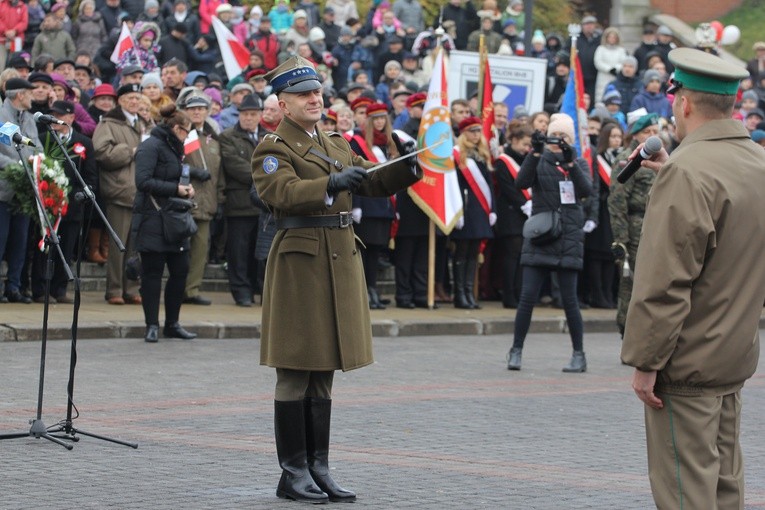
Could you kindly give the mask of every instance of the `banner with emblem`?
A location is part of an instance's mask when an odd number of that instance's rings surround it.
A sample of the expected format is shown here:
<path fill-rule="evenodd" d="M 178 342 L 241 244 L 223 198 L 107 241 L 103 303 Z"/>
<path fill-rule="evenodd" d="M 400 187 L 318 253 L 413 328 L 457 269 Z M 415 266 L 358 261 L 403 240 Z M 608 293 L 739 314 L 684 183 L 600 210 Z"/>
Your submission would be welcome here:
<path fill-rule="evenodd" d="M 454 142 L 448 101 L 446 61 L 444 51 L 439 48 L 437 54 L 428 91 L 428 97 L 423 107 L 423 115 L 417 138 L 418 148 L 429 148 L 418 155 L 418 161 L 423 171 L 423 178 L 408 189 L 408 193 L 413 200 L 438 227 L 447 236 L 455 226 L 462 213 L 462 200 L 453 155 Z"/>

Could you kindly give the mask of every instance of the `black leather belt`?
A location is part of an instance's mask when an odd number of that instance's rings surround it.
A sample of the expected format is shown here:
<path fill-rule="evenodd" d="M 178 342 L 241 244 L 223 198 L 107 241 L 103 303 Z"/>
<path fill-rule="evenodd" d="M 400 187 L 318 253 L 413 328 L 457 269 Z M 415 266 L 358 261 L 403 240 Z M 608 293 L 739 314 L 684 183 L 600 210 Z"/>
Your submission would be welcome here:
<path fill-rule="evenodd" d="M 350 212 L 343 212 L 338 214 L 328 215 L 304 216 L 296 216 L 277 218 L 275 222 L 277 229 L 310 228 L 348 228 L 352 223 L 352 217 Z"/>

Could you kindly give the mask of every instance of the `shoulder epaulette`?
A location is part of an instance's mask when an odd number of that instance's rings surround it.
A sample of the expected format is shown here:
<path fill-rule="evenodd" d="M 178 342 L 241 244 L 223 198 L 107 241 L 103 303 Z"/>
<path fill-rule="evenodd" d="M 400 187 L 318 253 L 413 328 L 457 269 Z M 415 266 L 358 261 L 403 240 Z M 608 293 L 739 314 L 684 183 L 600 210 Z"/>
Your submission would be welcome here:
<path fill-rule="evenodd" d="M 282 141 L 282 140 L 279 136 L 274 133 L 268 133 L 270 134 L 266 134 L 263 138 L 263 141 L 268 141 L 275 142 Z"/>

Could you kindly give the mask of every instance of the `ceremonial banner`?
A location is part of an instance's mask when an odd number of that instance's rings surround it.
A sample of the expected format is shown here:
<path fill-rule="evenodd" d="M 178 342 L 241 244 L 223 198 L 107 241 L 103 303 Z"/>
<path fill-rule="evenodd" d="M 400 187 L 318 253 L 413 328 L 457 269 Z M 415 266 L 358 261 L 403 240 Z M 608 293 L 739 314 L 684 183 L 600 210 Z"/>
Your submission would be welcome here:
<path fill-rule="evenodd" d="M 574 122 L 574 131 L 576 136 L 574 142 L 577 154 L 589 162 L 591 161 L 591 152 L 586 130 L 587 124 L 587 114 L 584 101 L 584 87 L 581 66 L 576 47 L 576 40 L 574 39 L 572 43 L 570 62 L 570 73 L 562 102 L 560 111 L 570 116 Z"/>
<path fill-rule="evenodd" d="M 439 48 L 435 63 L 417 139 L 418 148 L 429 148 L 418 156 L 418 161 L 423 171 L 424 177 L 407 190 L 413 200 L 438 227 L 445 234 L 449 235 L 462 213 L 462 200 L 453 155 L 454 142 L 448 101 L 446 63 L 444 51 Z"/>

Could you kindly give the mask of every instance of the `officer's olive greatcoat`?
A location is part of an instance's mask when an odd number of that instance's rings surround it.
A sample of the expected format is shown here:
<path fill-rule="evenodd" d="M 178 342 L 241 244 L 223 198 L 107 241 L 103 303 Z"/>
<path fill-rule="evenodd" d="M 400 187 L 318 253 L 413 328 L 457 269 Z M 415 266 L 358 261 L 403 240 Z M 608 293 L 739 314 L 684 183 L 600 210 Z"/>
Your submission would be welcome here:
<path fill-rule="evenodd" d="M 363 269 L 353 227 L 343 228 L 300 228 L 277 231 L 268 259 L 263 296 L 261 344 L 261 364 L 277 368 L 319 371 L 357 369 L 372 362 L 371 325 Z M 304 130 L 286 117 L 275 133 L 264 138 L 253 155 L 253 178 L 258 194 L 277 217 L 335 214 L 350 211 L 352 196 L 348 191 L 339 192 L 330 207 L 326 202 L 329 173 L 341 171 L 309 151 L 313 148 L 340 162 L 345 167 L 354 165 L 368 168 L 375 165 L 353 154 L 348 143 L 340 134 L 319 133 L 319 142 L 314 141 Z M 357 193 L 366 196 L 389 196 L 419 179 L 406 164 L 398 163 L 371 173 Z"/>

